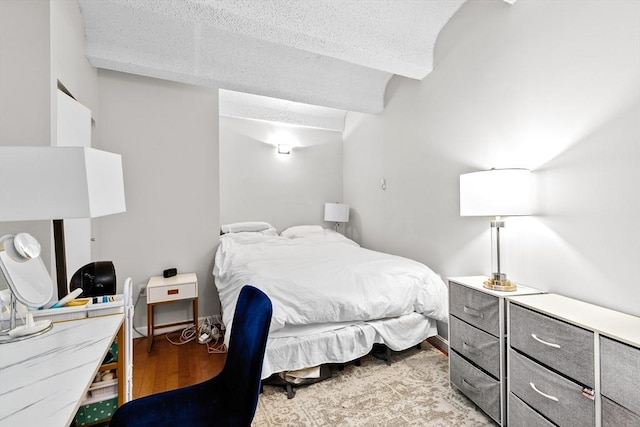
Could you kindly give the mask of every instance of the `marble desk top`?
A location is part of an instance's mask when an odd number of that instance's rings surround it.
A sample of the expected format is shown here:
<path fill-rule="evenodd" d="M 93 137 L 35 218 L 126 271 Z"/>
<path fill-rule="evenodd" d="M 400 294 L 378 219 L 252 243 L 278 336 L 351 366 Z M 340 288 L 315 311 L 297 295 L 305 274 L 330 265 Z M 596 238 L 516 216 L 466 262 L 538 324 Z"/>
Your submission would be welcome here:
<path fill-rule="evenodd" d="M 53 328 L 42 335 L 17 342 L 0 344 L 0 426 L 39 426 L 66 427 L 70 425 L 84 397 L 124 319 L 124 314 L 111 315 L 64 322 L 54 323 Z"/>

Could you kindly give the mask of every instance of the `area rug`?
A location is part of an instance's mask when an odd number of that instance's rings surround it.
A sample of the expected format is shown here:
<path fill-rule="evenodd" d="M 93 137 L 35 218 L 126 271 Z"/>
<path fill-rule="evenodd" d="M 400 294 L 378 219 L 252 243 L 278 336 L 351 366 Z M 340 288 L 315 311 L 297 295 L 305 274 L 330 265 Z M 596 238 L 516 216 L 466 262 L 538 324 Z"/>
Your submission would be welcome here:
<path fill-rule="evenodd" d="M 362 359 L 361 367 L 349 364 L 342 370 L 332 369 L 333 377 L 324 381 L 297 388 L 294 399 L 288 399 L 282 387 L 265 386 L 260 398 L 252 427 L 289 426 L 334 427 L 339 426 L 387 426 L 391 427 L 414 426 L 494 426 L 494 422 L 471 403 L 465 396 L 448 384 L 448 358 L 425 341 L 420 349 L 413 348 L 405 351 L 392 353 L 392 363 L 389 367 L 384 361 L 368 356 Z"/>

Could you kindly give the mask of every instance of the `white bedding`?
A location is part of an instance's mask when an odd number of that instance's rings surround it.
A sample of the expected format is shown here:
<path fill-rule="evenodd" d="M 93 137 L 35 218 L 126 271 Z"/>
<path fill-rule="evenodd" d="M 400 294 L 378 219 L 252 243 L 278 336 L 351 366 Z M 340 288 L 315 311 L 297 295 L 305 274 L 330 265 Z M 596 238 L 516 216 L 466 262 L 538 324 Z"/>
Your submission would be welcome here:
<path fill-rule="evenodd" d="M 303 331 L 306 325 L 317 325 L 342 322 L 349 324 L 376 319 L 388 319 L 416 312 L 437 320 L 445 320 L 447 316 L 447 289 L 441 278 L 425 265 L 409 259 L 364 249 L 340 234 L 327 230 L 304 237 L 291 238 L 253 233 L 236 233 L 221 236 L 221 242 L 216 254 L 214 275 L 223 309 L 223 321 L 230 328 L 237 297 L 242 286 L 250 284 L 264 291 L 271 299 L 273 306 L 271 336 L 285 337 L 284 331 Z"/>
<path fill-rule="evenodd" d="M 270 334 L 267 344 L 263 365 L 262 379 L 268 378 L 271 374 L 318 366 L 329 363 L 345 363 L 364 356 L 369 353 L 374 343 L 384 344 L 393 350 L 402 350 L 422 342 L 428 337 L 433 336 L 437 334 L 436 322 L 417 313 L 413 313 L 401 317 L 367 322 L 360 322 L 348 326 L 340 325 L 329 331 L 330 324 L 316 330 L 307 329 L 305 334 L 294 336 L 281 336 L 277 334 Z"/>

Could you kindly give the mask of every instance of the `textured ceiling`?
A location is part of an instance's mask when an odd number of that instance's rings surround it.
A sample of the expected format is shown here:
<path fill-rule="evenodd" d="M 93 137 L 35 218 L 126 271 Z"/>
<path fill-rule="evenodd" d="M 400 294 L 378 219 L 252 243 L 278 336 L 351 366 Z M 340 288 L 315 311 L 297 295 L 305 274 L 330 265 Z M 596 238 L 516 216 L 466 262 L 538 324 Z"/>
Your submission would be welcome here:
<path fill-rule="evenodd" d="M 466 0 L 138 0 L 79 0 L 85 24 L 87 58 L 96 67 L 195 84 L 216 87 L 242 93 L 221 92 L 220 115 L 281 121 L 336 130 L 344 120 L 344 110 L 378 114 L 384 107 L 384 91 L 392 74 L 421 79 L 431 71 L 435 42 L 440 30 Z"/>

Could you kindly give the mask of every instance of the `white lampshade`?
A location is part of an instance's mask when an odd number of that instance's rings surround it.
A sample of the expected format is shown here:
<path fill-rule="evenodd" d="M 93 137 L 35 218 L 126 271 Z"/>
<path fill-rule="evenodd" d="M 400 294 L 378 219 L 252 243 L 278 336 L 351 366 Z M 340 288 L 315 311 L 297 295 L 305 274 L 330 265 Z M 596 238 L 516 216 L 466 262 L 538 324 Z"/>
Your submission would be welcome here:
<path fill-rule="evenodd" d="M 324 217 L 324 221 L 331 222 L 349 222 L 349 205 L 345 204 L 337 203 L 325 203 Z"/>
<path fill-rule="evenodd" d="M 530 194 L 530 171 L 526 169 L 491 169 L 493 170 L 468 173 L 460 176 L 460 216 L 504 216 L 531 215 Z"/>
<path fill-rule="evenodd" d="M 0 221 L 14 221 L 83 218 L 93 218 L 126 211 L 121 155 L 84 147 L 44 147 L 26 146 L 18 147 L 2 146 L 0 150 Z"/>

